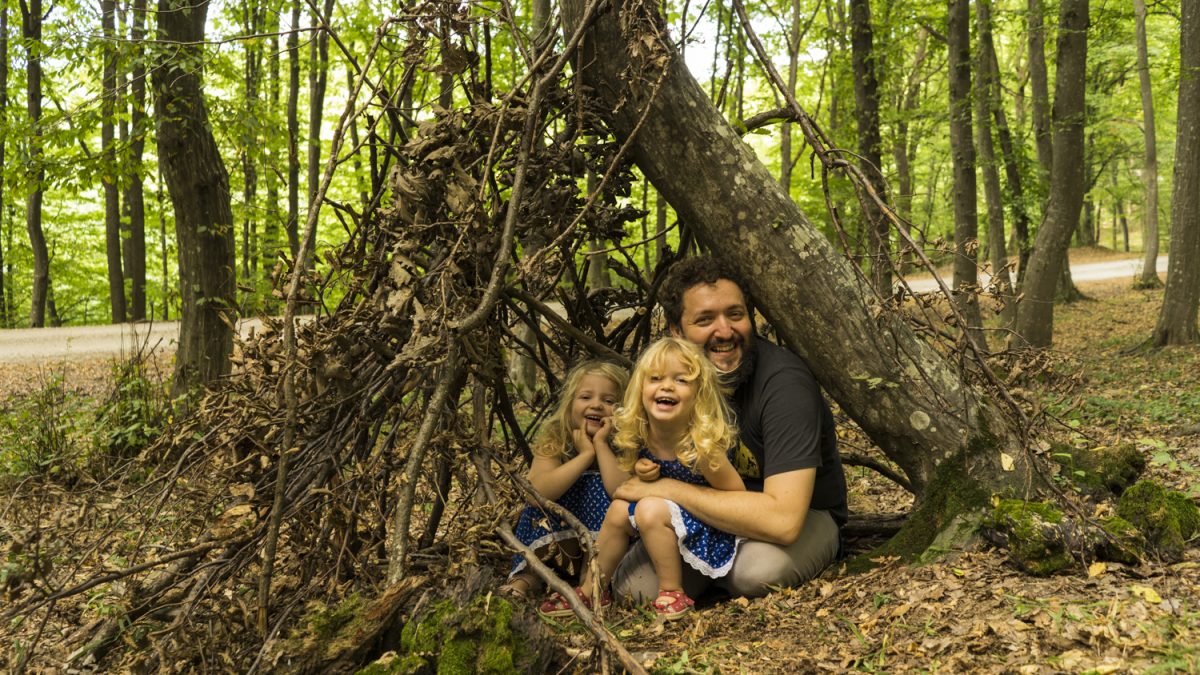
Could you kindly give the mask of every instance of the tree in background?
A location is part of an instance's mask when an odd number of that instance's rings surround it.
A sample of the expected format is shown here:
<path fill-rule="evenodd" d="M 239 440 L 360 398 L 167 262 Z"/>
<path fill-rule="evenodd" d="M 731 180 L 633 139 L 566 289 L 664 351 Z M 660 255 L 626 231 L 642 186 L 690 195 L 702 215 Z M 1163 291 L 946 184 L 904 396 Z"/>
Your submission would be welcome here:
<path fill-rule="evenodd" d="M 1149 67 L 1146 27 L 1146 9 L 1145 0 L 1133 0 L 1136 28 L 1137 52 L 1137 66 L 1143 115 L 1144 167 L 1142 174 L 1145 192 L 1145 204 L 1143 216 L 1143 244 L 1144 252 L 1142 269 L 1136 285 L 1142 288 L 1158 287 L 1162 284 L 1157 274 L 1158 239 L 1159 235 L 1158 218 L 1158 162 L 1157 157 L 1154 102 Z"/>
<path fill-rule="evenodd" d="M 157 17 L 158 41 L 168 44 L 152 74 L 160 164 L 175 213 L 181 307 L 181 324 L 173 387 L 174 394 L 181 395 L 228 372 L 233 333 L 233 311 L 235 300 L 235 252 L 228 175 L 209 123 L 202 82 L 203 42 L 209 2 L 190 3 L 185 0 L 159 0 Z"/>
<path fill-rule="evenodd" d="M 1180 33 L 1180 72 L 1174 176 L 1171 213 L 1171 246 L 1166 285 L 1162 307 L 1152 341 L 1155 346 L 1190 344 L 1200 340 L 1197 324 L 1197 313 L 1200 308 L 1200 4 L 1194 0 L 1183 0 Z"/>
<path fill-rule="evenodd" d="M 1087 31 L 1089 23 L 1088 0 L 1063 0 L 1060 7 L 1056 78 L 1052 117 L 1053 141 L 1050 197 L 1042 225 L 1038 230 L 1022 289 L 1023 298 L 1017 314 L 1016 343 L 1040 348 L 1050 346 L 1053 334 L 1054 296 L 1067 262 L 1067 248 L 1077 225 L 1085 190 L 1084 136 L 1087 47 Z"/>
<path fill-rule="evenodd" d="M 130 32 L 131 52 L 129 118 L 130 133 L 124 205 L 128 216 L 127 238 L 122 243 L 125 277 L 130 283 L 128 316 L 131 321 L 139 321 L 147 318 L 146 281 L 146 223 L 143 158 L 147 135 L 150 131 L 146 111 L 145 23 L 146 15 L 146 0 L 134 0 L 131 9 L 132 16 Z"/>
<path fill-rule="evenodd" d="M 121 216 L 119 194 L 117 153 L 115 143 L 115 116 L 117 93 L 117 46 L 115 24 L 116 0 L 101 0 L 102 29 L 104 37 L 102 53 L 101 157 L 101 180 L 104 196 L 105 245 L 106 250 L 111 323 L 123 323 L 126 319 L 126 309 L 121 250 Z"/>
<path fill-rule="evenodd" d="M 878 82 L 876 78 L 878 53 L 873 47 L 874 33 L 871 23 L 870 0 L 850 0 L 852 59 L 853 63 L 859 162 L 873 189 L 883 199 L 888 199 L 882 172 L 881 141 Z M 871 259 L 872 281 L 878 293 L 884 296 L 891 295 L 891 222 L 887 220 L 873 202 L 868 201 L 863 215 Z"/>
<path fill-rule="evenodd" d="M 968 0 L 950 0 L 948 6 L 948 21 L 950 140 L 953 170 L 954 245 L 953 286 L 956 301 L 970 328 L 979 328 L 982 323 L 981 313 L 975 297 L 975 290 L 978 284 L 978 232 L 976 158 L 972 129 L 970 31 L 970 6 Z"/>
<path fill-rule="evenodd" d="M 22 35 L 26 45 L 27 59 L 26 63 L 27 107 L 29 128 L 26 208 L 26 224 L 33 256 L 30 320 L 30 327 L 44 327 L 46 320 L 46 312 L 50 294 L 50 256 L 43 228 L 42 217 L 42 205 L 46 172 L 43 165 L 42 100 L 42 71 L 41 46 L 43 13 L 41 0 L 21 0 L 22 22 Z"/>

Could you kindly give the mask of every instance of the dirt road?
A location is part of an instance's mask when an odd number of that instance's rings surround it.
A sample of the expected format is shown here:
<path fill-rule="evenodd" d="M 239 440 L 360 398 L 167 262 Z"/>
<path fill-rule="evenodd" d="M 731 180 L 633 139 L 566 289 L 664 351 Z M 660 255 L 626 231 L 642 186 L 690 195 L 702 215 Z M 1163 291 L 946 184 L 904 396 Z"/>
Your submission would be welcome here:
<path fill-rule="evenodd" d="M 40 363 L 63 360 L 106 358 L 132 353 L 140 345 L 155 347 L 160 351 L 173 352 L 180 324 L 173 321 L 135 324 L 61 327 L 57 328 L 0 330 L 0 363 Z M 1132 279 L 1142 263 L 1140 258 L 1125 259 L 1072 265 L 1072 276 L 1076 283 L 1124 278 Z M 909 279 L 910 287 L 916 292 L 928 292 L 936 289 L 936 285 L 931 277 Z M 238 324 L 243 335 L 261 326 L 259 319 L 247 319 Z M 1158 258 L 1157 269 L 1164 272 L 1167 268 L 1167 256 Z"/>

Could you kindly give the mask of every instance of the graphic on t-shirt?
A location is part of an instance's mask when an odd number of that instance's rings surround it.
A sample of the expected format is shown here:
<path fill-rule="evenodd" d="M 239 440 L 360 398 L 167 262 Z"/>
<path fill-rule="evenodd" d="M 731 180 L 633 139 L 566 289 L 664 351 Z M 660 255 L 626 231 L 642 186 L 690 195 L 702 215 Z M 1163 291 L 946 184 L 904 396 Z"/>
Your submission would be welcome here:
<path fill-rule="evenodd" d="M 734 452 L 731 461 L 738 474 L 744 478 L 757 479 L 761 478 L 761 469 L 752 451 L 743 443 L 739 443 L 738 447 Z"/>

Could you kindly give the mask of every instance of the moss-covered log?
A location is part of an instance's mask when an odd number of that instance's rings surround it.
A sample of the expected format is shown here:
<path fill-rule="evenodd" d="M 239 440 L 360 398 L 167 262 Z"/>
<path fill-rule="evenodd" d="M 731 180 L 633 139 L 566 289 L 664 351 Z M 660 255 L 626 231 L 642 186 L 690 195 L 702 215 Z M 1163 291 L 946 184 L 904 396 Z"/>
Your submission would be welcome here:
<path fill-rule="evenodd" d="M 304 617 L 301 632 L 278 645 L 273 670 L 293 674 L 364 673 L 375 675 L 386 673 L 495 673 L 544 672 L 560 653 L 548 631 L 526 606 L 512 604 L 507 598 L 493 594 L 495 581 L 489 573 L 476 569 L 436 587 L 429 577 L 410 577 L 389 588 L 383 595 L 368 601 L 355 595 L 334 606 L 312 605 Z"/>

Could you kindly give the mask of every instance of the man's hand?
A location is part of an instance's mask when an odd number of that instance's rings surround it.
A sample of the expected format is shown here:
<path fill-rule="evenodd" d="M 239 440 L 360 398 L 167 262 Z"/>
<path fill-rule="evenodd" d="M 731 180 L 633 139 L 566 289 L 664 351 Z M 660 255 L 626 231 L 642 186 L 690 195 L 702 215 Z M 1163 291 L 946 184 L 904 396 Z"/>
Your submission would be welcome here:
<path fill-rule="evenodd" d="M 643 481 L 650 482 L 657 480 L 660 475 L 660 466 L 648 458 L 642 457 L 635 462 L 634 471 L 636 477 Z"/>
<path fill-rule="evenodd" d="M 648 497 L 657 497 L 671 500 L 670 490 L 677 481 L 667 478 L 651 481 L 647 481 L 635 476 L 629 479 L 616 488 L 612 495 L 613 499 L 621 499 L 631 502 L 635 502 Z"/>

